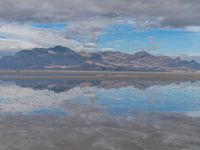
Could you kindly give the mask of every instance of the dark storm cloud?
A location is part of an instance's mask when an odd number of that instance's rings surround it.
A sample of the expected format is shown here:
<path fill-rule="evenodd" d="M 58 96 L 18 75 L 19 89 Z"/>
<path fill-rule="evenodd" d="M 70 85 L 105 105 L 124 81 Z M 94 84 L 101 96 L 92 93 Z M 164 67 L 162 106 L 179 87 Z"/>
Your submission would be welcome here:
<path fill-rule="evenodd" d="M 98 18 L 107 18 L 104 20 L 108 21 L 109 19 L 114 20 L 118 20 L 124 18 L 132 20 L 141 23 L 150 21 L 153 19 L 158 21 L 161 26 L 179 27 L 192 26 L 200 26 L 200 15 L 199 11 L 200 9 L 200 5 L 199 0 L 135 0 L 0 0 L 0 19 L 3 21 L 30 21 L 47 22 L 70 21 L 84 21 L 89 19 Z"/>

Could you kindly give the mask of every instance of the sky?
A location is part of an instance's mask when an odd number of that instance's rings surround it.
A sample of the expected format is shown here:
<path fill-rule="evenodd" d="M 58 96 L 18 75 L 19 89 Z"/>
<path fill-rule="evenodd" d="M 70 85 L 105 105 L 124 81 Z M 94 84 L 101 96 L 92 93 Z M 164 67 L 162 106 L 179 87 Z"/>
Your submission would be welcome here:
<path fill-rule="evenodd" d="M 156 54 L 176 55 L 200 55 L 200 5 L 199 0 L 172 0 L 168 1 L 164 0 L 55 0 L 0 0 L 0 54 L 11 54 L 24 49 L 31 49 L 37 47 L 52 47 L 58 45 L 69 47 L 76 51 L 103 51 L 107 50 L 112 51 L 119 51 L 129 53 L 134 53 L 143 50 Z"/>

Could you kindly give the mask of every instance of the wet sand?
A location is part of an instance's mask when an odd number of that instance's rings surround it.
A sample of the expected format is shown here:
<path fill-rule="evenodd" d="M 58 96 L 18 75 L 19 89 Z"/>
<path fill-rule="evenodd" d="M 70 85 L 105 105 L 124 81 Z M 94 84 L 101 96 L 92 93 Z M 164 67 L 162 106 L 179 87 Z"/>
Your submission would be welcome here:
<path fill-rule="evenodd" d="M 121 118 L 100 117 L 95 119 L 82 117 L 50 116 L 24 116 L 20 115 L 16 116 L 0 116 L 0 126 L 1 130 L 0 135 L 0 150 L 9 150 L 13 149 L 18 150 L 200 150 L 200 119 L 175 114 L 171 115 L 161 114 L 153 114 L 142 114 L 137 115 L 132 118 Z"/>

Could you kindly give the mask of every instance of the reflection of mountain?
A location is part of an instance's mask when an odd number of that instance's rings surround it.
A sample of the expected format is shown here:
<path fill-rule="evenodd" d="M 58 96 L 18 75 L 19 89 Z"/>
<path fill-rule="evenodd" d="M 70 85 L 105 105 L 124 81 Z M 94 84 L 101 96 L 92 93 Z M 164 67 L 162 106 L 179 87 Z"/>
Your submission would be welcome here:
<path fill-rule="evenodd" d="M 61 80 L 57 79 L 55 80 L 16 80 L 15 82 L 18 86 L 23 87 L 30 87 L 34 89 L 42 90 L 43 89 L 47 89 L 58 93 L 61 92 L 66 91 L 78 86 L 93 86 L 98 85 L 102 82 L 100 81 L 90 81 L 74 80 Z"/>
<path fill-rule="evenodd" d="M 179 81 L 112 81 L 88 80 L 68 80 L 57 79 L 53 80 L 17 80 L 15 81 L 16 85 L 20 86 L 21 87 L 29 87 L 31 88 L 40 90 L 45 89 L 59 93 L 62 92 L 69 90 L 75 87 L 92 87 L 90 86 L 97 87 L 107 89 L 127 87 L 129 86 L 133 86 L 138 89 L 143 90 L 150 87 L 157 85 L 162 86 L 168 85 L 172 83 L 179 84 L 181 83 L 181 81 L 177 82 Z"/>

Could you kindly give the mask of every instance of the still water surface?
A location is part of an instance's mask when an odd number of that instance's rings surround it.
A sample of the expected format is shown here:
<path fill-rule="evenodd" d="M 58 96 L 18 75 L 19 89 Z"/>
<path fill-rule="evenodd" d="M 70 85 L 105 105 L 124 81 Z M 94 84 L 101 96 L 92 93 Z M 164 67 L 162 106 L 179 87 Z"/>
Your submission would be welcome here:
<path fill-rule="evenodd" d="M 0 149 L 18 149 L 22 150 L 27 149 L 47 149 L 51 150 L 86 149 L 97 149 L 101 150 L 120 149 L 137 149 L 147 150 L 166 149 L 200 149 L 200 85 L 200 81 L 192 82 L 193 81 L 180 82 L 170 81 L 166 82 L 158 81 L 94 81 L 70 80 L 57 80 L 12 80 L 0 82 L 0 121 L 1 125 L 0 138 Z"/>
<path fill-rule="evenodd" d="M 101 112 L 107 115 L 124 116 L 130 116 L 137 112 L 158 112 L 175 113 L 190 114 L 196 116 L 200 115 L 200 81 L 192 82 L 183 82 L 181 83 L 167 82 L 139 81 L 92 81 L 61 80 L 45 80 L 41 81 L 27 80 L 18 80 L 16 81 L 0 81 L 0 113 L 22 114 L 39 115 L 46 115 L 50 114 L 55 115 L 67 115 L 71 114 L 73 110 L 72 110 L 67 107 L 71 105 L 84 106 L 98 107 Z"/>

